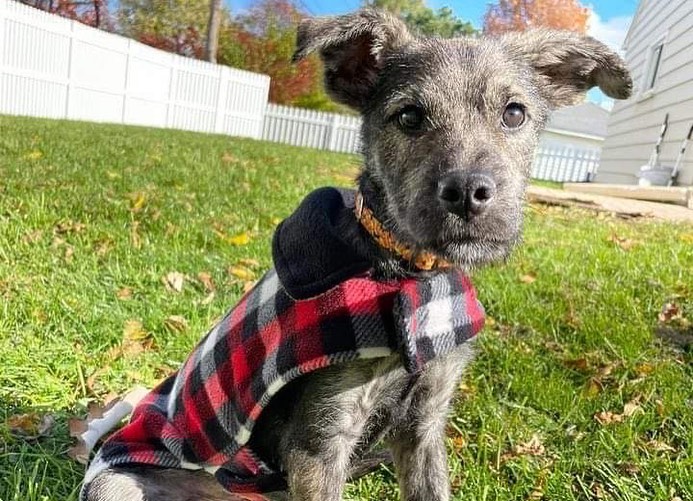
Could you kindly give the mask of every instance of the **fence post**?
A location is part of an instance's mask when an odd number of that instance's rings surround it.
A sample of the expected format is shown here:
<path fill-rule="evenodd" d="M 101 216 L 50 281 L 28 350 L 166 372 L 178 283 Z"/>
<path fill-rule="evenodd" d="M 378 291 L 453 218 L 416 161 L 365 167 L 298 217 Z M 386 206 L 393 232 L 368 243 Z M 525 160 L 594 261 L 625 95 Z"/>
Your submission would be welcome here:
<path fill-rule="evenodd" d="M 224 129 L 224 123 L 226 111 L 226 102 L 228 93 L 229 81 L 228 69 L 224 66 L 220 65 L 218 67 L 219 70 L 218 75 L 219 80 L 217 94 L 216 112 L 214 132 L 219 133 L 223 133 Z"/>
<path fill-rule="evenodd" d="M 328 131 L 329 136 L 328 147 L 328 151 L 336 151 L 337 147 L 339 120 L 341 115 L 334 113 L 331 120 Z"/>
<path fill-rule="evenodd" d="M 123 100 L 121 116 L 121 123 L 126 124 L 126 113 L 128 102 L 129 76 L 130 68 L 131 54 L 132 40 L 128 38 L 127 45 L 127 50 L 125 68 L 124 84 L 123 93 Z"/>
<path fill-rule="evenodd" d="M 74 29 L 76 21 L 72 20 L 70 22 L 70 31 L 68 55 L 67 70 L 67 83 L 65 107 L 65 118 L 70 119 L 72 115 L 73 87 L 73 64 L 76 34 Z"/>
<path fill-rule="evenodd" d="M 5 18 L 6 0 L 0 0 L 0 40 L 5 41 L 4 33 L 6 20 Z M 4 52 L 5 52 L 4 48 L 5 46 L 3 42 L 3 46 L 0 49 L 0 78 L 2 75 L 5 62 Z"/>
<path fill-rule="evenodd" d="M 177 75 L 177 54 L 170 54 L 170 60 L 169 83 L 167 104 L 166 111 L 166 120 L 165 124 L 167 128 L 172 128 L 173 115 L 173 97 L 175 94 L 174 88 L 176 83 Z"/>

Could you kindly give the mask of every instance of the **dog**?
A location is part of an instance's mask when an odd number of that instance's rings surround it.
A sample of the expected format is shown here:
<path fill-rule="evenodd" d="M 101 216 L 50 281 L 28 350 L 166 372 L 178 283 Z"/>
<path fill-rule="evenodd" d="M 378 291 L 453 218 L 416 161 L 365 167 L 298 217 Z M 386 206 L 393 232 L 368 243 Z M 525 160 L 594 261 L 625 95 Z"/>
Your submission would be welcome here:
<path fill-rule="evenodd" d="M 363 116 L 362 137 L 363 165 L 358 181 L 358 194 L 320 191 L 320 196 L 348 209 L 329 222 L 339 246 L 326 254 L 311 241 L 323 227 L 309 218 L 285 243 L 275 234 L 274 255 L 276 268 L 298 270 L 285 286 L 306 299 L 325 293 L 324 274 L 348 281 L 363 272 L 375 283 L 427 283 L 506 258 L 520 240 L 524 194 L 535 148 L 552 109 L 578 103 L 589 89 L 596 86 L 613 98 L 624 99 L 630 96 L 633 82 L 621 58 L 598 40 L 568 32 L 537 30 L 491 38 L 442 39 L 416 36 L 395 16 L 373 9 L 364 9 L 348 15 L 304 20 L 298 29 L 296 60 L 317 51 L 325 65 L 325 87 L 333 99 L 358 111 Z M 380 356 L 356 358 L 318 368 L 286 382 L 267 402 L 244 441 L 259 459 L 276 466 L 286 483 L 286 489 L 263 488 L 265 499 L 285 499 L 293 501 L 338 501 L 347 480 L 383 458 L 373 446 L 382 442 L 393 459 L 402 499 L 409 501 L 447 501 L 450 493 L 444 433 L 449 405 L 463 371 L 473 358 L 475 326 L 467 335 L 414 369 L 405 367 L 401 353 L 383 351 Z M 230 494 L 218 481 L 219 468 L 188 469 L 186 465 L 144 461 L 140 464 L 106 464 L 90 474 L 80 496 L 86 501 L 165 501 L 255 499 L 252 494 Z M 303 254 L 328 263 L 316 273 Z M 460 294 L 471 293 L 467 285 Z M 284 254 L 282 246 L 294 250 Z"/>

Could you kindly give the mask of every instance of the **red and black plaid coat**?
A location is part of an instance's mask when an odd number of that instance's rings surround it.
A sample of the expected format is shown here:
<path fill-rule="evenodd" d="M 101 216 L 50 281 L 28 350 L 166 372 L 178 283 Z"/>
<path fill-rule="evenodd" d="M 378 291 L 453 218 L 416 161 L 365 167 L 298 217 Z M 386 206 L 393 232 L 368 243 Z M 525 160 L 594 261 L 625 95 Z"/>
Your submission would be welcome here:
<path fill-rule="evenodd" d="M 110 437 L 104 444 L 88 469 L 84 487 L 100 472 L 111 466 L 140 464 L 174 468 L 204 469 L 213 474 L 224 487 L 232 492 L 266 492 L 286 488 L 282 472 L 275 471 L 247 446 L 255 423 L 273 395 L 290 381 L 316 369 L 356 359 L 385 357 L 398 352 L 407 371 L 416 373 L 431 359 L 446 353 L 473 337 L 483 327 L 483 310 L 467 277 L 458 270 L 447 270 L 423 279 L 409 278 L 389 282 L 372 279 L 368 270 L 354 269 L 346 279 L 333 269 L 326 276 L 338 276 L 338 282 L 309 297 L 301 297 L 316 291 L 314 281 L 300 281 L 286 268 L 287 252 L 291 253 L 291 239 L 306 239 L 296 215 L 306 211 L 325 210 L 324 199 L 336 203 L 338 210 L 353 211 L 353 193 L 324 188 L 310 195 L 295 214 L 281 225 L 274 240 L 275 265 L 203 339 L 179 370 L 150 393 L 134 410 L 130 423 Z M 329 269 L 330 252 L 326 251 L 316 262 L 325 269 Z M 291 226 L 293 217 L 298 231 L 297 235 Z"/>

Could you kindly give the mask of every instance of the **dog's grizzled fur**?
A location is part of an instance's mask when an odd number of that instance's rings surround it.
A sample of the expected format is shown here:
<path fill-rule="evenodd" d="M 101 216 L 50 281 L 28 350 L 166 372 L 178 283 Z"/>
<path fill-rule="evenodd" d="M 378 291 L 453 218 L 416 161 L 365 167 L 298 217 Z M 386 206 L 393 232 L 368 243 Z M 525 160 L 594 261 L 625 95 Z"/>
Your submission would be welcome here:
<path fill-rule="evenodd" d="M 296 59 L 317 51 L 325 63 L 325 86 L 334 99 L 359 111 L 363 117 L 363 152 L 365 160 L 358 184 L 367 205 L 399 240 L 415 248 L 428 250 L 466 269 L 506 257 L 520 237 L 523 195 L 537 141 L 552 108 L 578 103 L 587 89 L 597 86 L 611 97 L 622 99 L 630 96 L 632 81 L 621 59 L 603 44 L 591 38 L 569 33 L 541 30 L 489 38 L 438 39 L 413 36 L 399 19 L 376 10 L 363 10 L 350 15 L 306 20 L 299 29 Z M 278 463 L 287 474 L 289 493 L 274 496 L 293 500 L 338 501 L 350 473 L 368 463 L 370 446 L 382 440 L 392 453 L 403 498 L 410 501 L 440 501 L 449 499 L 448 472 L 443 436 L 449 402 L 462 372 L 473 356 L 468 343 L 453 354 L 430 363 L 415 381 L 401 368 L 398 356 L 374 362 L 359 361 L 324 369 L 298 379 L 279 392 L 262 415 L 251 439 L 252 447 Z M 228 500 L 230 495 L 208 474 L 175 469 L 110 469 L 96 478 L 87 494 L 90 501 L 143 501 Z M 369 240 L 359 243 L 369 248 L 374 268 L 382 277 L 415 273 Z"/>

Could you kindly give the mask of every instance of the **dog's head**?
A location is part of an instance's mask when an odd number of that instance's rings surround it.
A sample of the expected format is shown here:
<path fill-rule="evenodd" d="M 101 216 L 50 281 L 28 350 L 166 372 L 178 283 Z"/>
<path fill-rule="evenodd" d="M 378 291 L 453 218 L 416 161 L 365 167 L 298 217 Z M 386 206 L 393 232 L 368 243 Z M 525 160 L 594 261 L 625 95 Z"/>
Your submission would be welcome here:
<path fill-rule="evenodd" d="M 579 102 L 588 89 L 597 86 L 613 98 L 628 98 L 633 83 L 621 58 L 596 39 L 567 32 L 538 30 L 492 38 L 443 39 L 414 37 L 400 20 L 384 12 L 368 9 L 344 16 L 304 20 L 299 29 L 296 59 L 317 50 L 325 63 L 325 85 L 332 98 L 359 111 L 363 115 L 362 144 L 366 162 L 362 182 L 369 182 L 382 199 L 384 214 L 378 214 L 399 239 L 413 246 L 426 249 L 464 266 L 480 264 L 506 256 L 518 239 L 521 227 L 523 197 L 540 131 L 544 128 L 551 109 Z"/>

